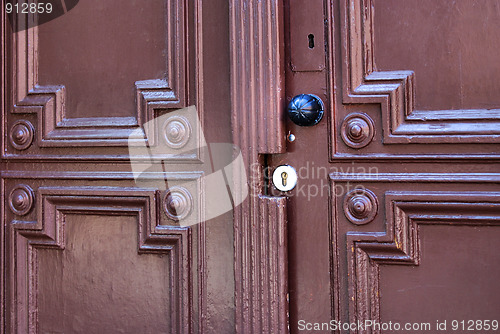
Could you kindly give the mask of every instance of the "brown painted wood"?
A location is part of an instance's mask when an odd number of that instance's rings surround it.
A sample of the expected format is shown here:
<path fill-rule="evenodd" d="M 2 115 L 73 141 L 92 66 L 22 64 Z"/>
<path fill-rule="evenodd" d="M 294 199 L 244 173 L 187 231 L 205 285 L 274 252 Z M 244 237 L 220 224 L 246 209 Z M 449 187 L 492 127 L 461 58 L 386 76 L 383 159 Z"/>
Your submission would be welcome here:
<path fill-rule="evenodd" d="M 284 333 L 288 332 L 287 301 L 287 263 L 286 244 L 282 235 L 286 230 L 286 200 L 282 197 L 271 198 L 264 196 L 266 192 L 264 181 L 265 159 L 268 154 L 284 152 L 285 146 L 283 109 L 284 105 L 284 68 L 283 5 L 281 1 L 258 2 L 246 1 L 230 1 L 231 59 L 232 126 L 234 143 L 239 146 L 248 168 L 246 172 L 250 182 L 248 199 L 234 210 L 234 222 L 236 333 Z"/>
<path fill-rule="evenodd" d="M 498 126 L 499 114 L 495 92 L 498 85 L 498 63 L 477 61 L 478 54 L 490 60 L 496 56 L 487 37 L 495 38 L 498 28 L 494 19 L 484 22 L 481 18 L 497 15 L 494 0 L 476 6 L 461 0 L 449 7 L 445 1 L 428 2 L 424 5 L 406 1 L 349 0 L 345 1 L 283 1 L 285 50 L 285 89 L 287 102 L 296 94 L 315 94 L 325 101 L 326 117 L 315 127 L 298 127 L 289 120 L 282 136 L 292 132 L 297 140 L 287 143 L 286 153 L 263 155 L 258 144 L 262 138 L 260 122 L 271 117 L 260 109 L 262 95 L 255 92 L 262 83 L 259 52 L 267 44 L 259 39 L 259 24 L 266 22 L 266 13 L 253 2 L 235 3 L 233 15 L 233 129 L 236 141 L 246 153 L 249 165 L 260 163 L 254 175 L 257 187 L 271 196 L 287 196 L 288 265 L 290 306 L 290 332 L 299 333 L 299 321 L 316 322 L 372 320 L 377 321 L 442 321 L 465 316 L 471 309 L 466 304 L 474 305 L 474 318 L 493 317 L 493 309 L 498 309 L 497 290 L 491 279 L 500 275 L 496 269 L 498 240 L 490 235 L 498 233 Z M 237 296 L 238 333 L 259 332 L 262 321 L 252 313 L 259 301 L 254 293 L 262 288 L 253 280 L 268 266 L 255 260 L 256 232 L 245 229 L 258 226 L 254 221 L 260 209 L 251 200 L 235 214 L 235 248 L 236 281 L 241 281 Z M 290 164 L 299 171 L 297 188 L 286 194 L 278 192 L 264 177 L 280 164 Z M 305 57 L 306 44 L 297 47 L 302 37 L 324 29 L 326 69 L 316 66 L 315 56 Z M 461 268 L 454 277 L 439 269 L 451 261 Z M 478 268 L 474 251 L 484 255 L 485 265 Z M 475 276 L 483 285 L 468 290 Z M 269 121 L 266 129 L 274 134 L 279 128 Z M 439 239 L 446 248 L 441 255 L 439 245 L 433 245 Z M 430 288 L 435 280 L 442 280 L 440 287 Z M 442 305 L 434 298 L 435 293 L 446 303 Z M 352 332 L 383 332 L 378 329 Z M 402 288 L 396 292 L 391 283 Z M 396 41 L 404 41 L 405 50 Z M 355 186 L 365 190 L 353 192 Z M 462 37 L 471 43 L 460 43 Z M 413 272 L 419 280 L 410 279 Z M 245 15 L 236 9 L 246 9 Z M 268 166 L 267 174 L 260 171 Z"/>
<path fill-rule="evenodd" d="M 0 176 L 1 202 L 1 292 L 0 333 L 99 333 L 118 331 L 124 333 L 232 333 L 235 329 L 232 219 L 231 211 L 204 223 L 203 208 L 206 194 L 201 179 L 206 171 L 202 165 L 205 156 L 196 147 L 202 140 L 202 125 L 206 142 L 231 143 L 229 67 L 229 9 L 227 1 L 216 2 L 157 0 L 148 2 L 81 1 L 70 11 L 42 25 L 14 32 L 3 9 L 1 17 L 2 59 L 1 72 L 2 104 Z M 129 155 L 129 135 L 144 134 L 143 124 L 188 106 L 196 106 L 201 124 L 197 124 L 194 115 L 185 117 L 191 128 L 187 138 L 188 153 L 164 146 L 162 127 L 151 127 L 147 140 L 150 153 L 136 158 L 138 164 L 165 161 L 164 168 L 146 173 L 144 182 L 137 184 L 132 173 Z M 191 195 L 192 214 L 189 219 L 203 223 L 181 227 L 166 210 L 168 190 L 181 187 Z M 281 216 L 282 206 L 269 208 L 269 215 Z M 13 26 L 26 24 L 21 15 Z"/>
<path fill-rule="evenodd" d="M 489 60 L 497 57 L 490 44 L 500 31 L 496 20 L 483 19 L 498 15 L 497 2 L 490 1 L 474 4 L 468 1 L 430 1 L 417 4 L 413 1 L 350 0 L 346 1 L 326 1 L 316 6 L 312 1 L 285 1 L 285 88 L 287 102 L 295 95 L 306 93 L 318 95 L 326 105 L 325 118 L 314 127 L 300 127 L 287 120 L 286 131 L 295 135 L 295 141 L 287 143 L 287 153 L 270 155 L 267 159 L 270 174 L 277 165 L 288 164 L 296 168 L 300 177 L 296 188 L 287 194 L 279 193 L 270 183 L 268 195 L 287 196 L 288 265 L 290 305 L 290 332 L 386 333 L 395 331 L 378 329 L 342 330 L 301 330 L 300 323 L 328 323 L 333 320 L 351 323 L 368 320 L 383 322 L 429 322 L 436 333 L 436 321 L 447 321 L 449 331 L 452 320 L 496 318 L 500 305 L 496 296 L 500 293 L 494 281 L 499 278 L 498 263 L 499 174 L 498 101 L 498 62 Z M 318 31 L 311 21 L 324 28 L 326 70 L 295 70 L 297 35 L 307 36 L 312 30 Z M 309 13 L 319 11 L 321 15 L 306 23 L 296 22 L 296 13 L 302 11 Z M 478 255 L 484 261 L 478 264 Z"/>
<path fill-rule="evenodd" d="M 498 37 L 498 5 L 495 0 L 423 1 L 417 6 L 413 0 L 278 1 L 214 0 L 209 2 L 164 0 L 148 3 L 133 1 L 85 1 L 63 15 L 43 25 L 13 33 L 6 15 L 2 13 L 2 104 L 0 176 L 1 202 L 1 333 L 82 332 L 259 333 L 299 333 L 299 322 L 357 321 L 430 322 L 469 319 L 492 319 L 498 315 L 498 286 L 499 148 L 498 57 L 494 44 Z M 141 163 L 167 161 L 158 172 L 149 172 L 146 184 L 136 185 L 129 164 L 128 136 L 141 124 L 178 109 L 195 104 L 208 142 L 233 142 L 240 148 L 247 167 L 250 195 L 235 211 L 194 227 L 180 227 L 164 209 L 167 189 L 191 182 L 187 189 L 196 208 L 202 208 L 208 195 L 201 190 L 204 171 L 198 166 L 208 158 L 196 149 L 193 153 L 157 149 L 163 134 L 154 132 L 147 139 L 153 156 L 140 156 Z M 299 127 L 286 119 L 285 105 L 295 94 L 317 94 L 325 103 L 325 118 L 313 128 Z M 276 166 L 289 163 L 299 171 L 299 185 L 287 194 L 277 192 L 267 178 Z M 194 127 L 190 139 L 201 140 L 201 128 Z M 315 47 L 310 49 L 308 35 L 315 34 Z M 286 134 L 294 133 L 296 141 L 286 143 Z M 168 174 L 168 184 L 158 185 Z"/>

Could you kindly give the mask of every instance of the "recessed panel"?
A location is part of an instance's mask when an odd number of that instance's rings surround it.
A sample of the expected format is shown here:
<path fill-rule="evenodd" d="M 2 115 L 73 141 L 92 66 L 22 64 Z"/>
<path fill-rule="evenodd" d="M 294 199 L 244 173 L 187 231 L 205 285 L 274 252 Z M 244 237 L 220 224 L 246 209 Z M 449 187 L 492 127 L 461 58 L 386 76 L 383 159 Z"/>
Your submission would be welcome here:
<path fill-rule="evenodd" d="M 137 217 L 121 216 L 66 215 L 66 244 L 64 250 L 38 249 L 38 289 L 39 327 L 41 333 L 169 333 L 171 328 L 170 309 L 170 280 L 169 256 L 165 254 L 138 254 L 138 226 Z"/>
<path fill-rule="evenodd" d="M 416 110 L 481 109 L 491 109 L 500 108 L 499 88 L 498 83 L 500 79 L 500 63 L 498 59 L 498 46 L 500 42 L 500 3 L 495 0 L 459 0 L 455 1 L 443 0 L 374 0 L 374 46 L 376 67 L 378 71 L 411 70 L 416 74 Z"/>
<path fill-rule="evenodd" d="M 452 321 L 477 320 L 498 319 L 498 310 L 500 310 L 500 287 L 498 283 L 500 276 L 500 255 L 498 248 L 500 237 L 500 226 L 420 225 L 421 262 L 419 266 L 385 265 L 380 266 L 380 297 L 382 322 L 392 321 L 402 323 L 424 322 L 432 324 L 432 332 L 436 332 L 436 321 L 447 321 L 447 332 L 452 332 Z"/>
<path fill-rule="evenodd" d="M 92 117 L 136 117 L 135 96 L 135 82 L 140 80 L 161 79 L 166 76 L 166 9 L 164 0 L 129 0 L 125 1 L 115 0 L 88 0 L 80 2 L 69 12 L 39 27 L 39 85 L 64 85 L 66 89 L 66 108 L 67 118 Z"/>

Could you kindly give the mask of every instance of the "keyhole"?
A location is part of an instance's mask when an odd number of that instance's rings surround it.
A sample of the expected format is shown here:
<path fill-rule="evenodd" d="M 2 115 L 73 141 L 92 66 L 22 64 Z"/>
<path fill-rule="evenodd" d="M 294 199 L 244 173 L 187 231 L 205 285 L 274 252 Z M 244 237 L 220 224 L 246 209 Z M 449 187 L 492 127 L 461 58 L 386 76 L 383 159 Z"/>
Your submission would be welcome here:
<path fill-rule="evenodd" d="M 282 185 L 285 186 L 286 186 L 287 182 L 286 180 L 288 176 L 289 175 L 285 172 L 282 172 L 281 176 L 282 178 Z"/>
<path fill-rule="evenodd" d="M 314 36 L 313 34 L 309 34 L 308 36 L 309 46 L 310 49 L 313 49 L 315 45 L 314 44 Z"/>

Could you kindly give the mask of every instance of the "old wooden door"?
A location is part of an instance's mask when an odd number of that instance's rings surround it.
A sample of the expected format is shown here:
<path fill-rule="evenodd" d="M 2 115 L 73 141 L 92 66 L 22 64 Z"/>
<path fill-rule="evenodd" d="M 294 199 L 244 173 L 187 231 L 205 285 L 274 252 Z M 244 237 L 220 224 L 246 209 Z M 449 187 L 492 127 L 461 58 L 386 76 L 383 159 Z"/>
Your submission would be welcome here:
<path fill-rule="evenodd" d="M 500 167 L 500 65 L 496 46 L 500 41 L 500 2 L 493 0 L 424 1 L 404 0 L 286 0 L 264 5 L 259 2 L 243 1 L 244 5 L 235 4 L 233 66 L 244 63 L 246 70 L 233 74 L 233 103 L 237 141 L 246 148 L 254 183 L 250 202 L 240 208 L 235 219 L 237 302 L 241 300 L 242 309 L 237 307 L 237 323 L 241 333 L 279 332 L 304 333 L 328 333 L 464 332 L 470 330 L 486 333 L 497 331 L 500 311 L 500 254 Z M 286 117 L 286 104 L 297 94 L 314 94 L 323 100 L 325 113 L 318 125 L 299 127 Z M 299 180 L 294 190 L 284 193 L 277 191 L 270 178 L 275 167 L 286 164 L 295 167 Z M 295 141 L 284 141 L 289 134 L 294 134 Z M 289 305 L 289 321 L 287 325 L 286 301 Z M 279 239 L 287 228 L 287 239 Z"/>
<path fill-rule="evenodd" d="M 208 327 L 215 332 L 232 332 L 234 328 L 231 214 L 204 217 L 203 177 L 206 172 L 203 145 L 207 142 L 231 142 L 229 110 L 229 53 L 228 4 L 224 1 L 211 1 L 209 6 L 199 1 L 169 0 L 142 1 L 136 0 L 77 1 L 66 0 L 41 2 L 26 13 L 21 5 L 25 1 L 2 1 L 2 115 L 1 192 L 2 196 L 1 263 L 1 333 L 199 333 Z M 201 222 L 212 218 L 208 230 Z"/>

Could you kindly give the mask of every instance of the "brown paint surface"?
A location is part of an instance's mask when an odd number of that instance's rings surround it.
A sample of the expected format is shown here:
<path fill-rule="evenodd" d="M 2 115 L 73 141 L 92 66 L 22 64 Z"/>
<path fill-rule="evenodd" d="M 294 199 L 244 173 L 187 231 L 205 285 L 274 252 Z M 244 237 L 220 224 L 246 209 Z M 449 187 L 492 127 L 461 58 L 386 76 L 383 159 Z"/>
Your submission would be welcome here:
<path fill-rule="evenodd" d="M 500 307 L 498 279 L 500 277 L 498 243 L 500 236 L 500 227 L 488 227 L 431 225 L 420 227 L 422 254 L 421 264 L 417 266 L 382 266 L 380 282 L 382 282 L 380 291 L 382 304 L 381 315 L 383 320 L 403 323 L 420 322 L 430 322 L 435 330 L 436 321 L 447 321 L 448 330 L 451 330 L 451 321 L 455 320 L 459 321 L 496 319 Z"/>
<path fill-rule="evenodd" d="M 483 163 L 472 154 L 498 152 L 497 142 L 491 131 L 465 144 L 464 137 L 483 127 L 474 119 L 498 117 L 498 111 L 488 109 L 498 108 L 498 80 L 500 76 L 495 45 L 499 35 L 498 4 L 492 1 L 397 1 L 367 1 L 330 2 L 322 9 L 326 20 L 326 57 L 329 68 L 323 71 L 294 72 L 291 61 L 296 61 L 293 35 L 286 40 L 286 101 L 299 94 L 315 94 L 325 102 L 325 118 L 314 127 L 299 127 L 286 118 L 286 133 L 295 134 L 295 141 L 287 143 L 287 153 L 271 155 L 268 161 L 271 168 L 288 163 L 300 173 L 296 188 L 288 193 L 288 234 L 290 313 L 290 333 L 317 332 L 299 330 L 299 319 L 309 323 L 329 323 L 331 319 L 349 323 L 366 320 L 410 322 L 448 320 L 448 330 L 452 319 L 493 319 L 498 312 L 498 273 L 499 221 L 497 174 L 480 174 L 498 172 L 498 157 L 482 156 L 489 163 Z M 373 221 L 357 226 L 346 217 L 349 207 L 344 201 L 348 190 L 357 187 L 369 189 L 379 203 Z M 347 146 L 342 137 L 344 117 L 361 112 L 373 121 L 372 140 L 365 146 Z M 292 14 L 305 6 L 308 12 L 313 11 L 314 2 L 287 1 L 291 13 L 284 22 L 295 34 L 306 33 L 313 23 L 294 22 Z M 442 130 L 452 126 L 464 135 L 456 138 Z M 466 111 L 444 112 L 448 109 L 479 109 L 472 115 Z M 408 72 L 384 74 L 376 71 L 415 71 L 414 78 Z M 282 195 L 270 184 L 269 193 Z M 459 219 L 460 215 L 468 217 L 467 226 Z M 479 194 L 488 194 L 490 199 L 480 199 Z M 415 136 L 426 133 L 417 141 Z"/>
<path fill-rule="evenodd" d="M 406 319 L 411 311 L 423 319 L 431 312 L 442 317 L 464 315 L 472 304 L 480 317 L 498 309 L 496 297 L 498 233 L 499 135 L 496 88 L 500 75 L 493 42 L 499 38 L 496 2 L 457 0 L 450 8 L 445 1 L 427 1 L 417 10 L 413 1 L 314 1 L 248 1 L 210 2 L 169 1 L 83 2 L 69 13 L 40 27 L 39 49 L 6 31 L 4 72 L 14 87 L 2 87 L 6 97 L 0 166 L 4 202 L 2 240 L 2 315 L 0 325 L 2 333 L 34 331 L 37 324 L 43 332 L 143 332 L 288 333 L 286 292 L 289 296 L 290 333 L 298 333 L 297 320 L 326 322 L 332 319 L 347 321 L 372 317 Z M 161 229 L 146 244 L 165 255 L 138 254 L 137 218 L 112 211 L 124 209 L 142 213 L 159 207 L 153 186 L 145 197 L 150 205 L 126 206 L 138 198 L 126 193 L 136 187 L 131 176 L 125 137 L 107 140 L 130 125 L 135 117 L 135 80 L 161 79 L 170 71 L 174 85 L 166 90 L 178 99 L 171 108 L 197 104 L 210 142 L 229 141 L 232 135 L 247 162 L 271 167 L 286 163 L 298 168 L 324 168 L 328 172 L 300 178 L 298 186 L 317 191 L 309 198 L 297 189 L 287 195 L 275 193 L 259 171 L 250 176 L 256 180 L 250 199 L 233 212 L 188 230 L 170 230 L 167 239 Z M 70 191 L 58 199 L 57 210 L 68 210 L 78 197 L 84 202 L 66 217 L 66 250 L 58 250 L 35 246 L 38 257 L 29 259 L 29 242 L 54 244 L 53 216 L 45 216 L 37 196 L 43 187 Z M 297 36 L 324 31 L 325 68 L 318 71 L 293 72 L 291 68 L 291 24 Z M 372 223 L 357 226 L 347 219 L 343 193 L 332 192 L 348 183 L 368 188 L 378 200 L 378 210 Z M 302 128 L 287 121 L 283 111 L 289 98 L 306 92 L 320 96 L 325 103 L 325 117 L 316 127 Z M 355 111 L 373 119 L 373 140 L 365 147 L 346 146 L 341 136 L 343 119 Z M 32 186 L 36 200 L 26 216 L 16 216 L 9 210 L 9 192 L 20 183 Z M 15 149 L 9 136 L 13 123 L 20 120 L 33 123 L 34 141 L 25 151 Z M 289 19 L 290 5 L 305 7 L 316 16 L 306 25 Z M 66 115 L 56 105 L 62 92 L 32 91 L 38 85 L 64 85 L 66 89 Z M 441 226 L 412 225 L 411 217 L 431 214 L 441 220 Z M 91 195 L 100 187 L 119 187 L 124 197 L 117 201 L 110 190 L 101 202 Z M 161 214 L 143 218 L 142 226 L 174 227 Z M 177 165 L 178 161 L 168 161 L 167 168 L 178 176 L 197 169 L 197 164 Z M 185 6 L 185 16 L 166 19 L 163 3 Z M 446 280 L 438 302 L 425 304 L 435 298 L 434 280 Z M 57 124 L 59 116 L 91 118 L 85 122 Z M 38 305 L 26 285 L 31 277 L 38 283 Z M 294 61 L 304 61 L 303 70 L 324 62 L 297 56 Z M 166 57 L 165 42 L 173 39 L 176 58 Z M 479 107 L 477 113 L 428 111 Z M 415 77 L 407 73 L 379 74 L 377 70 L 414 70 Z M 115 116 L 102 132 L 98 127 L 103 116 Z M 284 142 L 289 130 L 297 137 L 294 143 Z M 39 315 L 39 322 L 28 321 L 28 311 Z M 165 36 L 165 21 L 169 21 L 173 36 Z M 468 218 L 467 227 L 456 217 L 457 212 Z M 40 276 L 28 277 L 30 268 L 38 268 Z M 455 310 L 444 310 L 441 306 L 454 304 Z M 107 213 L 94 213 L 109 204 Z M 45 125 L 55 125 L 45 134 Z M 175 255 L 172 267 L 166 264 Z"/>
<path fill-rule="evenodd" d="M 165 1 L 160 0 L 148 1 L 129 1 L 109 0 L 107 1 L 81 1 L 74 9 L 57 19 L 40 26 L 39 31 L 40 68 L 39 79 L 41 85 L 65 85 L 67 92 L 67 113 L 69 118 L 90 117 L 126 117 L 135 116 L 134 83 L 141 80 L 161 79 L 165 77 L 166 70 L 165 47 L 166 49 Z"/>
<path fill-rule="evenodd" d="M 64 250 L 38 250 L 39 282 L 39 322 L 41 332 L 76 333 L 148 333 L 170 333 L 171 321 L 168 311 L 170 299 L 169 284 L 170 272 L 168 255 L 138 254 L 137 219 L 133 217 L 93 216 L 68 215 L 66 221 L 66 246 Z"/>
<path fill-rule="evenodd" d="M 144 194 L 134 181 L 129 160 L 128 135 L 147 115 L 153 117 L 175 109 L 196 105 L 208 143 L 229 143 L 231 139 L 229 63 L 229 4 L 223 0 L 210 2 L 165 0 L 134 1 L 83 1 L 68 13 L 35 29 L 23 30 L 17 35 L 4 30 L 3 71 L 12 85 L 1 87 L 9 107 L 3 110 L 3 152 L 0 158 L 2 195 L 7 209 L 11 190 L 23 183 L 33 189 L 33 202 L 26 216 L 16 216 L 8 209 L 3 211 L 1 237 L 1 263 L 0 288 L 2 292 L 0 333 L 29 332 L 92 333 L 116 332 L 131 333 L 234 333 L 234 269 L 232 212 L 189 228 L 179 228 L 177 222 L 170 221 L 163 211 L 164 179 L 151 179 Z M 165 166 L 176 181 L 169 180 L 168 186 L 182 184 L 184 176 L 202 174 L 199 162 L 174 159 L 170 155 Z M 19 120 L 34 135 L 25 150 L 17 150 L 9 138 L 12 125 Z M 41 188 L 62 194 L 56 207 L 42 200 Z M 61 251 L 56 229 L 66 226 L 66 248 Z M 195 202 L 200 203 L 203 195 L 193 187 L 190 191 Z M 137 88 L 135 81 L 156 79 Z M 154 97 L 143 102 L 144 91 Z M 113 189 L 120 189 L 118 198 Z"/>
<path fill-rule="evenodd" d="M 500 43 L 500 4 L 494 0 L 465 0 L 451 1 L 424 0 L 420 1 L 406 0 L 375 0 L 374 4 L 375 18 L 375 62 L 379 71 L 412 69 L 416 75 L 416 106 L 418 110 L 462 109 L 491 109 L 500 107 L 498 80 L 500 76 L 500 66 L 497 47 Z"/>

